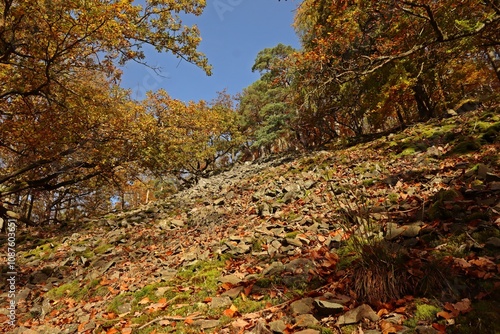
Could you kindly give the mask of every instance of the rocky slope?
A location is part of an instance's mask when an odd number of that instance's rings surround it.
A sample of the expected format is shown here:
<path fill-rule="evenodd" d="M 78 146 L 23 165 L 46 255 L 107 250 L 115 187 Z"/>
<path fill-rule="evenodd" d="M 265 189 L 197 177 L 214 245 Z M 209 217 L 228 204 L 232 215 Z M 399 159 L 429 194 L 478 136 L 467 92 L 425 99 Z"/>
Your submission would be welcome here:
<path fill-rule="evenodd" d="M 396 333 L 471 333 L 471 323 L 483 333 L 500 332 L 498 309 L 500 260 L 500 162 L 497 155 L 500 142 L 500 110 L 496 108 L 414 126 L 400 133 L 347 148 L 339 148 L 236 165 L 232 170 L 201 181 L 194 187 L 169 198 L 135 210 L 110 214 L 99 219 L 77 222 L 64 229 L 20 230 L 17 237 L 17 325 L 8 327 L 8 293 L 1 294 L 0 323 L 12 333 Z M 2 280 L 2 291 L 7 291 L 7 281 Z"/>

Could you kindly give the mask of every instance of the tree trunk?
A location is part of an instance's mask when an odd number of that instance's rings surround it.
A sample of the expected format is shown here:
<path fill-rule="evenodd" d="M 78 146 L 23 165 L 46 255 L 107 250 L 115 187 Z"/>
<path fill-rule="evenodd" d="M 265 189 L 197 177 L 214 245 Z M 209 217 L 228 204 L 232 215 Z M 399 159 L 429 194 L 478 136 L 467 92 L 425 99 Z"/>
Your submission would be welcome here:
<path fill-rule="evenodd" d="M 419 78 L 416 85 L 413 88 L 415 100 L 417 104 L 419 119 L 421 121 L 426 121 L 434 117 L 435 113 L 429 96 L 427 92 L 424 87 L 423 81 Z"/>
<path fill-rule="evenodd" d="M 397 117 L 400 123 L 401 130 L 403 130 L 407 127 L 406 126 L 402 113 L 402 106 L 398 103 L 396 103 L 396 111 Z"/>

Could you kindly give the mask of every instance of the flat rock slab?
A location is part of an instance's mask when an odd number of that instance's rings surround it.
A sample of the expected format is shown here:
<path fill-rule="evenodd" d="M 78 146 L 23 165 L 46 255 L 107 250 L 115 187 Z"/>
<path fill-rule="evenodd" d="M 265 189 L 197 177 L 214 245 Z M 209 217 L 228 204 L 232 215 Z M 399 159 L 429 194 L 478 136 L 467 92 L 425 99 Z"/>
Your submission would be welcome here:
<path fill-rule="evenodd" d="M 373 310 L 368 304 L 364 304 L 354 309 L 349 311 L 342 315 L 338 318 L 337 325 L 343 325 L 354 324 L 366 318 L 372 321 L 378 321 L 380 318 Z"/>
<path fill-rule="evenodd" d="M 232 303 L 231 299 L 227 296 L 222 296 L 224 297 L 213 297 L 210 303 L 210 308 L 214 309 L 226 307 L 229 307 Z"/>
<path fill-rule="evenodd" d="M 226 296 L 232 299 L 234 299 L 238 297 L 241 292 L 244 288 L 243 286 L 239 286 L 231 289 L 221 294 L 223 295 L 220 296 Z"/>
<path fill-rule="evenodd" d="M 193 326 L 198 327 L 203 330 L 204 329 L 208 329 L 216 327 L 220 324 L 219 320 L 197 320 L 193 322 Z"/>
<path fill-rule="evenodd" d="M 296 334 L 320 334 L 320 331 L 313 329 L 307 329 L 303 330 L 300 331 L 294 333 Z"/>
<path fill-rule="evenodd" d="M 269 327 L 273 333 L 282 333 L 285 331 L 286 327 L 286 325 L 284 321 L 282 320 L 277 320 L 269 323 Z"/>
<path fill-rule="evenodd" d="M 321 313 L 326 314 L 334 314 L 342 312 L 344 310 L 344 306 L 341 304 L 329 301 L 323 300 L 315 300 L 315 303 L 314 301 L 316 307 Z"/>
<path fill-rule="evenodd" d="M 314 304 L 314 299 L 312 298 L 305 298 L 296 301 L 290 304 L 290 307 L 292 314 L 296 315 L 313 313 L 312 312 L 314 309 L 313 302 Z"/>
<path fill-rule="evenodd" d="M 318 324 L 320 322 L 311 314 L 302 314 L 295 317 L 295 325 L 300 328 L 313 326 Z"/>
<path fill-rule="evenodd" d="M 224 283 L 229 283 L 235 285 L 236 285 L 242 282 L 242 279 L 238 276 L 234 274 L 230 274 L 232 275 L 227 275 L 220 278 L 219 277 L 219 282 Z"/>

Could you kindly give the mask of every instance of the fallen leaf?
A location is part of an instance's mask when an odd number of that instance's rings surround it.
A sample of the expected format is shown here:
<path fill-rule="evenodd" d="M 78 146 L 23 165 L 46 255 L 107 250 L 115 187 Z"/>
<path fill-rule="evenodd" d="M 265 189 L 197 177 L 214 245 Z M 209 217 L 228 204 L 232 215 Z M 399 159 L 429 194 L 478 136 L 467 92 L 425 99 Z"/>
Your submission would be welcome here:
<path fill-rule="evenodd" d="M 441 333 L 444 334 L 446 333 L 446 326 L 441 324 L 435 323 L 434 324 L 433 322 L 432 327 Z"/>
<path fill-rule="evenodd" d="M 437 316 L 445 319 L 450 319 L 454 317 L 453 314 L 450 313 L 445 311 L 442 311 L 437 313 Z"/>
<path fill-rule="evenodd" d="M 380 323 L 380 329 L 381 329 L 383 334 L 391 334 L 396 333 L 403 329 L 403 326 L 399 325 L 386 321 L 382 320 Z"/>
<path fill-rule="evenodd" d="M 131 334 L 132 332 L 132 328 L 128 327 L 124 328 L 121 329 L 121 334 Z"/>
<path fill-rule="evenodd" d="M 79 324 L 78 328 L 78 332 L 83 332 L 85 327 L 89 322 L 90 321 L 85 321 L 87 322 L 83 322 Z"/>
<path fill-rule="evenodd" d="M 171 325 L 171 322 L 168 320 L 161 320 L 160 322 L 159 320 L 159 325 L 162 326 L 167 326 Z"/>
<path fill-rule="evenodd" d="M 139 301 L 138 304 L 143 305 L 151 302 L 151 300 L 147 297 L 145 297 Z"/>
<path fill-rule="evenodd" d="M 231 318 L 235 316 L 236 311 L 230 308 L 229 308 L 225 310 L 224 309 L 223 314 L 226 316 Z"/>
<path fill-rule="evenodd" d="M 467 298 L 463 299 L 461 301 L 454 304 L 453 305 L 456 310 L 463 314 L 470 312 L 472 310 L 471 305 L 471 301 Z"/>
<path fill-rule="evenodd" d="M 404 306 L 402 307 L 400 307 L 394 310 L 395 314 L 396 313 L 404 314 L 406 311 L 406 307 Z"/>
<path fill-rule="evenodd" d="M 188 318 L 184 320 L 184 323 L 190 325 L 194 322 L 194 320 L 190 318 Z"/>
<path fill-rule="evenodd" d="M 388 314 L 390 312 L 385 308 L 383 308 L 381 309 L 377 312 L 377 314 L 380 318 L 381 317 L 384 315 Z"/>
<path fill-rule="evenodd" d="M 248 322 L 242 319 L 240 319 L 233 321 L 231 324 L 232 327 L 239 328 L 244 328 L 248 326 L 249 324 Z"/>

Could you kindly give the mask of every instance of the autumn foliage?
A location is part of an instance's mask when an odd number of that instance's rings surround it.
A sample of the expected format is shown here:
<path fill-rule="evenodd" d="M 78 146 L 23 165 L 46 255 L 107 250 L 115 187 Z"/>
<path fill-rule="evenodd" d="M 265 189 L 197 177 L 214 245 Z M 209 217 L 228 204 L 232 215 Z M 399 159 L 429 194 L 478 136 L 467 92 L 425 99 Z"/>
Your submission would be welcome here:
<path fill-rule="evenodd" d="M 298 6 L 294 24 L 303 49 L 273 63 L 274 73 L 281 70 L 281 77 L 291 85 L 292 98 L 289 102 L 289 128 L 299 139 L 301 145 L 307 147 L 320 146 L 338 138 L 356 136 L 402 128 L 416 121 L 425 121 L 431 118 L 447 116 L 451 110 L 460 112 L 466 104 L 469 109 L 498 103 L 498 91 L 500 87 L 500 26 L 500 8 L 496 1 L 394 1 L 354 1 L 304 0 Z"/>
<path fill-rule="evenodd" d="M 183 26 L 179 16 L 180 12 L 197 15 L 201 14 L 205 1 L 146 1 L 142 6 L 129 1 L 30 1 L 2 0 L 0 4 L 0 122 L 0 201 L 29 221 L 31 217 L 40 220 L 55 219 L 58 211 L 71 212 L 91 212 L 95 202 L 101 202 L 100 210 L 109 210 L 110 199 L 114 192 L 108 189 L 124 187 L 135 175 L 148 173 L 136 168 L 144 154 L 146 117 L 143 106 L 130 99 L 128 92 L 117 86 L 121 73 L 118 66 L 130 61 L 145 63 L 142 46 L 150 45 L 160 52 L 165 51 L 198 65 L 209 75 L 211 70 L 206 58 L 196 49 L 201 39 L 197 27 Z M 124 167 L 128 173 L 119 173 Z"/>

